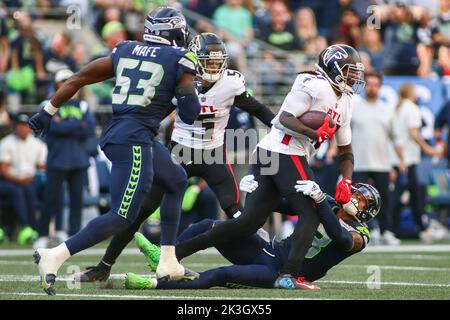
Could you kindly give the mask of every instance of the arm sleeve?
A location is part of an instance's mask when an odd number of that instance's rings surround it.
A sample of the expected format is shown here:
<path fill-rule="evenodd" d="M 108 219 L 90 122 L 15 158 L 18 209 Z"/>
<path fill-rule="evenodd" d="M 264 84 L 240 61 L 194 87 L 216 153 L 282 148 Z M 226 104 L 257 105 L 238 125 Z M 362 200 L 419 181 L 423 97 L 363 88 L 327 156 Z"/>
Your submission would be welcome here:
<path fill-rule="evenodd" d="M 346 251 L 350 251 L 353 246 L 353 238 L 349 231 L 342 227 L 338 219 L 335 214 L 332 210 L 327 200 L 325 200 L 317 204 L 320 221 L 324 227 L 326 232 L 331 239 L 341 248 Z"/>
<path fill-rule="evenodd" d="M 266 106 L 251 96 L 246 92 L 245 92 L 240 95 L 235 97 L 233 105 L 234 105 L 246 111 L 257 118 L 267 126 L 269 127 L 271 126 L 271 122 L 275 116 L 271 110 Z"/>

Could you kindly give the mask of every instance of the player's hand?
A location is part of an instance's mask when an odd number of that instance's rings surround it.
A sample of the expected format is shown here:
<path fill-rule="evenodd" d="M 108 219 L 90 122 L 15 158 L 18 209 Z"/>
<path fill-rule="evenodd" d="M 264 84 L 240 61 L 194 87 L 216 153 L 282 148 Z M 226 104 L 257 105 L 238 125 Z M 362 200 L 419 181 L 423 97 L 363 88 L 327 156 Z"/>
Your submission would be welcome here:
<path fill-rule="evenodd" d="M 33 131 L 35 136 L 38 137 L 44 137 L 47 131 L 51 121 L 52 117 L 52 115 L 50 114 L 42 108 L 41 110 L 32 117 L 30 118 L 29 122 L 29 126 Z"/>
<path fill-rule="evenodd" d="M 258 183 L 255 179 L 254 175 L 249 175 L 245 176 L 241 179 L 239 187 L 241 191 L 248 192 L 246 193 L 251 193 L 258 188 Z"/>
<path fill-rule="evenodd" d="M 327 116 L 324 121 L 321 127 L 319 127 L 316 131 L 316 143 L 315 148 L 318 148 L 324 141 L 332 138 L 337 128 L 337 127 L 336 123 L 333 127 L 330 127 L 330 118 Z"/>
<path fill-rule="evenodd" d="M 338 203 L 343 204 L 345 204 L 349 202 L 351 197 L 351 192 L 352 180 L 344 177 L 339 183 L 336 188 L 335 199 Z"/>
<path fill-rule="evenodd" d="M 298 180 L 295 186 L 294 187 L 297 192 L 300 192 L 307 196 L 311 197 L 316 203 L 319 203 L 326 199 L 326 194 L 322 192 L 319 186 L 316 182 L 309 180 Z"/>

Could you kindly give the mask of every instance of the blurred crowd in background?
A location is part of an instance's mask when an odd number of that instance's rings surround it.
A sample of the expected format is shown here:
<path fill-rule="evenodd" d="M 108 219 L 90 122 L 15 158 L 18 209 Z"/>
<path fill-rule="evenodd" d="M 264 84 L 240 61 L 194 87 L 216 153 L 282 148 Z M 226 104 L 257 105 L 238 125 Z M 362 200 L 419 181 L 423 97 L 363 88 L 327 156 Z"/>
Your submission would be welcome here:
<path fill-rule="evenodd" d="M 27 115 L 36 111 L 61 83 L 91 60 L 108 55 L 117 44 L 125 40 L 141 40 L 145 15 L 156 6 L 169 5 L 182 9 L 193 32 L 215 32 L 225 40 L 230 58 L 229 68 L 240 70 L 247 77 L 248 89 L 276 112 L 298 72 L 313 69 L 320 52 L 330 44 L 345 43 L 358 49 L 368 74 L 366 92 L 358 100 L 353 121 L 356 181 L 363 180 L 375 184 L 382 194 L 384 202 L 378 222 L 372 226 L 374 244 L 400 244 L 399 238 L 418 238 L 427 243 L 448 237 L 450 189 L 445 190 L 445 182 L 450 179 L 447 167 L 446 131 L 450 121 L 450 103 L 437 107 L 435 136 L 430 139 L 419 136 L 423 124 L 413 86 L 408 83 L 401 87 L 397 104 L 389 107 L 378 98 L 384 75 L 415 76 L 426 79 L 450 77 L 450 0 L 383 1 L 371 0 L 193 0 L 172 1 L 118 0 L 3 0 L 0 6 L 0 148 L 0 239 L 16 239 L 21 244 L 52 239 L 61 241 L 76 232 L 90 217 L 108 210 L 108 163 L 97 146 L 98 134 L 110 117 L 111 91 L 115 82 L 109 81 L 88 86 L 64 106 L 52 124 L 53 132 L 43 141 L 33 137 L 26 125 Z M 220 213 L 213 194 L 202 180 L 193 179 L 183 202 L 183 220 L 180 229 L 203 218 L 216 218 Z M 327 192 L 333 195 L 338 176 L 335 147 L 331 144 L 324 144 L 312 162 L 319 182 Z M 257 128 L 258 124 L 242 110 L 234 109 L 230 118 L 229 129 Z M 270 227 L 273 233 L 281 237 L 288 235 L 295 221 L 282 219 L 274 214 Z M 431 161 L 444 171 L 429 172 L 435 179 L 421 179 L 417 173 Z M 394 151 L 386 152 L 389 143 L 395 147 L 398 142 L 403 148 L 406 163 L 399 163 Z M 147 232 L 158 237 L 158 213 L 155 213 L 145 228 Z M 167 119 L 162 126 L 160 140 L 169 141 L 173 119 Z M 247 173 L 247 166 L 235 165 L 238 179 Z M 66 159 L 58 158 L 57 153 L 67 154 Z M 230 149 L 235 153 L 252 151 Z M 377 159 L 365 159 L 364 154 Z"/>

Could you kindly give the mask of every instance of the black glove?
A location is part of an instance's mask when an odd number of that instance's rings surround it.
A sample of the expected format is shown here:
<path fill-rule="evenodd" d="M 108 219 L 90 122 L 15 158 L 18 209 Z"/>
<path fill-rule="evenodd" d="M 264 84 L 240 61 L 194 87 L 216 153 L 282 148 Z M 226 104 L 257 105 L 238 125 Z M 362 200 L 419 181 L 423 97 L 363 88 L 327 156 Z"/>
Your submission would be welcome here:
<path fill-rule="evenodd" d="M 50 114 L 42 108 L 41 110 L 32 117 L 31 118 L 28 123 L 30 128 L 33 130 L 35 136 L 38 137 L 44 137 L 47 131 L 51 121 L 52 117 L 52 115 Z"/>

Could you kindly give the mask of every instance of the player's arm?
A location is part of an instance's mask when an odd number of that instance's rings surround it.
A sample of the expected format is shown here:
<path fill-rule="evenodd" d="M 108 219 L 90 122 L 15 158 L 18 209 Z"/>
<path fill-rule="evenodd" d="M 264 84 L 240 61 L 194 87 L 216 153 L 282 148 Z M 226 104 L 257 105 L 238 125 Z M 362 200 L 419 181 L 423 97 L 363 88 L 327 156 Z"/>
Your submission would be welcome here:
<path fill-rule="evenodd" d="M 326 194 L 322 192 L 318 184 L 313 181 L 307 180 L 299 180 L 295 186 L 296 191 L 308 196 L 312 198 L 317 204 L 318 215 L 323 226 L 328 236 L 341 248 L 346 251 L 350 251 L 354 246 L 353 241 L 353 237 L 349 231 L 342 227 L 337 217 L 326 198 Z"/>
<path fill-rule="evenodd" d="M 234 105 L 244 110 L 257 118 L 268 127 L 271 127 L 271 122 L 275 116 L 273 112 L 266 106 L 260 102 L 252 96 L 246 91 L 241 94 L 235 97 L 233 105 Z"/>
<path fill-rule="evenodd" d="M 29 123 L 30 127 L 34 132 L 36 136 L 44 135 L 50 123 L 52 117 L 57 111 L 59 106 L 72 97 L 84 86 L 90 84 L 100 82 L 110 78 L 114 77 L 114 73 L 112 59 L 109 57 L 103 57 L 95 60 L 86 65 L 84 68 L 65 81 L 65 82 L 57 91 L 49 102 L 36 114 L 30 119 Z"/>
<path fill-rule="evenodd" d="M 175 90 L 175 97 L 177 98 L 178 110 L 178 115 L 182 121 L 188 124 L 193 124 L 197 118 L 201 110 L 201 106 L 198 97 L 197 91 L 194 83 L 195 75 L 191 73 L 185 72 L 181 77 Z"/>

